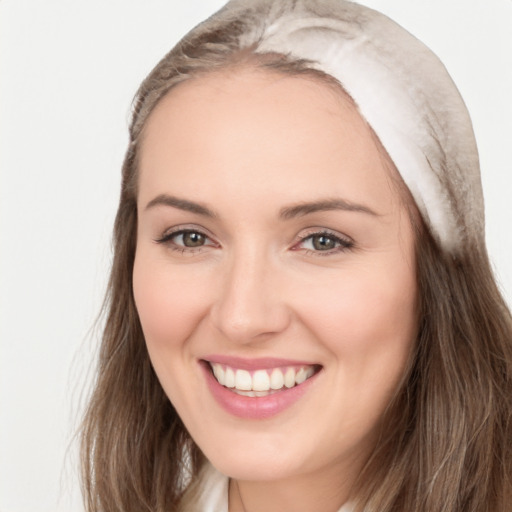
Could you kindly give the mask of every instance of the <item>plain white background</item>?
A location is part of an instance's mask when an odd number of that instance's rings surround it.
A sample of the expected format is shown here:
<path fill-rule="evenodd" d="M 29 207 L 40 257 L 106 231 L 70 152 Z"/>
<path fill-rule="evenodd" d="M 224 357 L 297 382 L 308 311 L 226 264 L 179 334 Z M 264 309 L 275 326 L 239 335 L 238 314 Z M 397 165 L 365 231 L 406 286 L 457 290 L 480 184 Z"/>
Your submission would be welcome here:
<path fill-rule="evenodd" d="M 92 328 L 100 307 L 110 262 L 110 234 L 118 197 L 120 168 L 126 144 L 130 102 L 139 83 L 155 64 L 188 29 L 224 4 L 222 0 L 44 0 L 0 0 L 0 499 L 0 512 L 81 512 L 73 437 L 100 331 Z M 486 205 L 488 248 L 506 297 L 512 304 L 512 247 L 510 199 L 512 179 L 512 0 L 363 0 L 365 4 L 385 12 L 429 45 L 444 61 L 463 94 L 472 116 L 480 151 Z"/>

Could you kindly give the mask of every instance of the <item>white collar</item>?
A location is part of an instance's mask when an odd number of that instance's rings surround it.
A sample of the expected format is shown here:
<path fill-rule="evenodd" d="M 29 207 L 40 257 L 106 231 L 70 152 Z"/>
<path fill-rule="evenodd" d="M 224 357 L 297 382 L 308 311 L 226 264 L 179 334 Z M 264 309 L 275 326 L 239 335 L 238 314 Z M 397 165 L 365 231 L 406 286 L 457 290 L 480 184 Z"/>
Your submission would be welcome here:
<path fill-rule="evenodd" d="M 198 504 L 197 512 L 228 512 L 228 500 L 229 478 L 218 471 L 209 463 L 202 474 L 202 489 Z"/>

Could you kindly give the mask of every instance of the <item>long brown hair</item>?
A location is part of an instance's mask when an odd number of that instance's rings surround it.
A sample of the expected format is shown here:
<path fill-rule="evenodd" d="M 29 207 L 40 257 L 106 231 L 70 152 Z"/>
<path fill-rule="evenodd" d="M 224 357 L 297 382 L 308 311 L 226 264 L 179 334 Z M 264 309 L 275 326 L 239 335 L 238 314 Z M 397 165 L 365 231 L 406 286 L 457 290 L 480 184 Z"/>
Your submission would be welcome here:
<path fill-rule="evenodd" d="M 496 286 L 484 245 L 468 247 L 456 256 L 442 250 L 421 220 L 417 218 L 416 256 L 420 307 L 419 333 L 406 375 L 382 421 L 381 436 L 360 477 L 355 493 L 356 505 L 366 512 L 506 512 L 512 502 L 512 318 Z M 333 85 L 334 79 L 316 70 L 309 63 L 278 54 L 256 54 L 254 48 L 241 45 L 241 36 L 251 29 L 254 19 L 227 16 L 214 24 L 190 33 L 160 62 L 140 86 L 134 102 L 129 145 L 123 166 L 121 196 L 114 228 L 114 257 L 105 304 L 105 325 L 94 389 L 81 429 L 83 489 L 87 512 L 168 512 L 193 509 L 191 494 L 205 460 L 160 386 L 149 359 L 133 297 L 132 279 L 137 227 L 137 160 L 145 123 L 158 102 L 177 84 L 205 73 L 248 65 L 277 72 L 309 77 Z"/>

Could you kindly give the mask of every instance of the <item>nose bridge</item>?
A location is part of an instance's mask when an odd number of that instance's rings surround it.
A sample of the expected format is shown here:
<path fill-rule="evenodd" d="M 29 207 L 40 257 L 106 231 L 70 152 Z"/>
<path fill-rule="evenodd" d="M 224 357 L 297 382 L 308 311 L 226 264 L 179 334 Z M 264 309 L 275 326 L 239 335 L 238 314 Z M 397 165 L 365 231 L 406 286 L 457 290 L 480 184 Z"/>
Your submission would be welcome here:
<path fill-rule="evenodd" d="M 217 300 L 212 309 L 213 319 L 218 329 L 229 339 L 243 343 L 248 343 L 261 336 L 278 333 L 285 329 L 289 321 L 289 314 L 286 302 L 279 285 L 278 270 L 265 250 L 260 247 L 247 245 L 239 250 L 233 252 L 225 263 L 222 282 Z"/>

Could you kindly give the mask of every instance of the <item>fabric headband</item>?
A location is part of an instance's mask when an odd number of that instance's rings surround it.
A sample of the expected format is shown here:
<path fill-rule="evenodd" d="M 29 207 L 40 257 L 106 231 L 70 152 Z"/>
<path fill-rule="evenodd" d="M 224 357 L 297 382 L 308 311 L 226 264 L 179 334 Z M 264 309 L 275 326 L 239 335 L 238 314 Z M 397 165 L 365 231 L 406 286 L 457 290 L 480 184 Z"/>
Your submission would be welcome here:
<path fill-rule="evenodd" d="M 230 0 L 222 10 L 199 26 L 195 31 L 210 30 L 227 19 L 251 20 L 240 40 L 240 48 L 254 46 L 257 53 L 275 52 L 312 61 L 311 66 L 336 78 L 355 102 L 359 110 L 381 141 L 410 191 L 427 225 L 442 247 L 452 253 L 457 253 L 467 244 L 482 243 L 484 234 L 484 210 L 477 149 L 470 118 L 462 98 L 443 64 L 427 47 L 399 25 L 377 11 L 346 0 Z"/>

